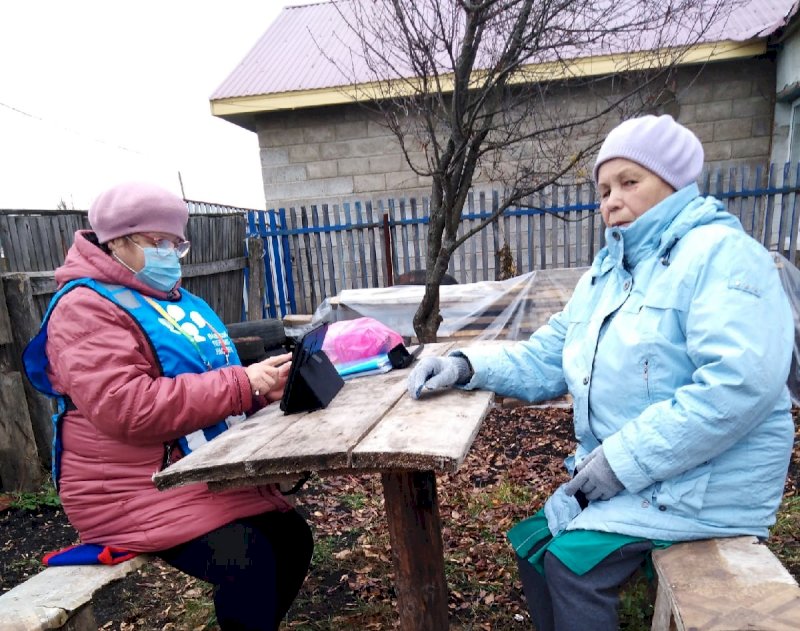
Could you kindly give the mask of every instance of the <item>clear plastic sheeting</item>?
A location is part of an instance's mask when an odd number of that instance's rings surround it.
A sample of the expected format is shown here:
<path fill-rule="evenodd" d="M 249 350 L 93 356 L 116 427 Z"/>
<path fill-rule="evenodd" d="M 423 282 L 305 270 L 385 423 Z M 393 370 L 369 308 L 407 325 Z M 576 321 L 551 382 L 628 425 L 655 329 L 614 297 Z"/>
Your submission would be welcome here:
<path fill-rule="evenodd" d="M 441 285 L 440 290 L 440 310 L 443 320 L 438 331 L 439 341 L 454 339 L 485 340 L 517 340 L 526 339 L 553 314 L 561 310 L 569 299 L 578 280 L 587 268 L 538 270 L 502 281 L 486 281 L 457 285 Z M 424 285 L 399 285 L 395 287 L 345 290 L 336 296 L 325 300 L 314 313 L 313 322 L 349 320 L 364 316 L 372 317 L 407 338 L 414 338 L 413 318 L 424 293 Z"/>
<path fill-rule="evenodd" d="M 444 285 L 440 287 L 440 309 L 443 320 L 438 332 L 438 340 L 517 340 L 526 339 L 553 314 L 560 310 L 569 299 L 578 280 L 587 268 L 538 270 L 503 281 L 487 281 L 458 285 Z M 364 316 L 373 317 L 408 339 L 414 338 L 413 317 L 424 293 L 424 286 L 403 285 L 386 288 L 345 290 L 335 297 L 326 299 L 315 312 L 312 322 L 348 320 Z M 800 406 L 800 270 L 782 255 L 773 253 L 781 281 L 789 299 L 794 318 L 795 338 L 792 363 L 788 383 L 793 403 Z"/>

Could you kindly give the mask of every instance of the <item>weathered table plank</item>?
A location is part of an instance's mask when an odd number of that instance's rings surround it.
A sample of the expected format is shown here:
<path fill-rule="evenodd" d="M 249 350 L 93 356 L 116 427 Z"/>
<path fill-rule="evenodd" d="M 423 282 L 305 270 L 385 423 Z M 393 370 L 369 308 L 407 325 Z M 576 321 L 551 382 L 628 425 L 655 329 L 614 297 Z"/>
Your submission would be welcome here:
<path fill-rule="evenodd" d="M 322 470 L 330 471 L 352 468 L 351 454 L 355 446 L 394 409 L 405 393 L 408 370 L 394 370 L 382 375 L 350 379 L 325 410 L 284 416 L 277 405 L 268 406 L 248 419 L 154 476 L 155 485 L 160 489 L 197 482 L 226 483 L 248 479 L 264 479 L 271 474 L 288 474 Z M 445 353 L 450 347 L 448 343 L 425 347 L 421 356 Z M 374 456 L 366 467 L 383 468 L 394 466 L 387 453 L 385 465 Z"/>
<path fill-rule="evenodd" d="M 352 466 L 358 468 L 398 468 L 454 472 L 460 466 L 469 450 L 488 410 L 494 395 L 488 391 L 467 391 L 449 390 L 427 396 L 420 400 L 404 397 L 397 404 L 390 415 L 385 416 L 366 437 L 352 451 Z"/>

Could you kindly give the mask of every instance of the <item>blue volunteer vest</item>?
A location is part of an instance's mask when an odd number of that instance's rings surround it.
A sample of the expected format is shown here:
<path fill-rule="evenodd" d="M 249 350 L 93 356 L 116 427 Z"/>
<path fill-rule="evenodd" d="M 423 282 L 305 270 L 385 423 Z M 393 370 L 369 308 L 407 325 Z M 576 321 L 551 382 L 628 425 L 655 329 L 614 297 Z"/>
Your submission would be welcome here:
<path fill-rule="evenodd" d="M 90 288 L 131 315 L 149 340 L 157 358 L 161 374 L 168 378 L 188 373 L 197 374 L 228 365 L 241 365 L 237 352 L 223 324 L 205 301 L 183 289 L 179 291 L 181 299 L 174 301 L 153 299 L 127 287 L 107 284 L 85 278 L 69 282 L 54 295 L 44 316 L 39 332 L 28 344 L 23 353 L 23 362 L 28 378 L 36 389 L 58 401 L 58 411 L 53 416 L 52 475 L 57 488 L 60 471 L 62 418 L 71 403 L 65 395 L 54 390 L 46 371 L 48 362 L 45 350 L 50 315 L 61 297 L 79 285 Z M 208 427 L 177 439 L 182 451 L 187 454 L 245 418 L 242 414 L 228 417 Z"/>

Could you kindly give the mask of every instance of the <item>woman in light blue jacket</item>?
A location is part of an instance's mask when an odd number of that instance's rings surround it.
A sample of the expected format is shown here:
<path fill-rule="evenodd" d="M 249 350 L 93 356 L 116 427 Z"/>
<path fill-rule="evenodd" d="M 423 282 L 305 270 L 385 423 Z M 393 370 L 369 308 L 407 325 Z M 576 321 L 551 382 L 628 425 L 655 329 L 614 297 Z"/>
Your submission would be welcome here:
<path fill-rule="evenodd" d="M 529 401 L 546 400 L 569 392 L 573 396 L 576 453 L 565 461 L 573 479 L 558 489 L 539 513 L 515 526 L 508 536 L 515 550 L 531 615 L 539 631 L 607 630 L 617 629 L 618 588 L 656 548 L 685 540 L 742 535 L 767 536 L 782 496 L 794 435 L 786 383 L 794 340 L 792 315 L 772 258 L 713 197 L 701 197 L 695 181 L 703 167 L 703 146 L 694 134 L 668 116 L 645 116 L 625 121 L 609 133 L 600 150 L 594 170 L 607 242 L 578 284 L 568 305 L 527 340 L 499 350 L 464 349 L 447 357 L 423 359 L 408 378 L 412 397 L 447 387 L 482 388 Z"/>

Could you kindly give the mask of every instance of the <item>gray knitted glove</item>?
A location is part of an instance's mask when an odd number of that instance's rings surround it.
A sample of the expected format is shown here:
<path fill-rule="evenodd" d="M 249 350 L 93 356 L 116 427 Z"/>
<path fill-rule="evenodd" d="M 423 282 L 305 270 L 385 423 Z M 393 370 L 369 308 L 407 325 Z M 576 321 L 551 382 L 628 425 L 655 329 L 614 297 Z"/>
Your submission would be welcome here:
<path fill-rule="evenodd" d="M 409 395 L 414 399 L 418 399 L 422 393 L 449 388 L 455 385 L 463 385 L 470 380 L 472 372 L 469 362 L 464 356 L 453 355 L 446 357 L 426 357 L 420 360 L 409 375 L 407 385 Z"/>
<path fill-rule="evenodd" d="M 588 500 L 608 500 L 625 488 L 611 468 L 604 454 L 602 446 L 598 446 L 576 468 L 576 474 L 573 479 L 564 485 L 564 490 L 567 495 L 574 496 L 578 490 L 582 491 Z"/>

